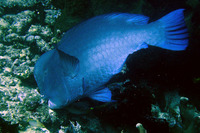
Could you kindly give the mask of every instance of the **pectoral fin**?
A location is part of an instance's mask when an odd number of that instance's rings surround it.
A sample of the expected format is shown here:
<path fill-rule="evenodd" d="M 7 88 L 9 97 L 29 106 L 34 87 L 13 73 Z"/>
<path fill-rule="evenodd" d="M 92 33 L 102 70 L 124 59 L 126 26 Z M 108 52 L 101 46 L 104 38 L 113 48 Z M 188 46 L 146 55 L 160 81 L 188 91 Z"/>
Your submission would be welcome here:
<path fill-rule="evenodd" d="M 92 99 L 103 102 L 111 102 L 112 101 L 111 97 L 112 97 L 111 91 L 107 88 L 97 91 L 88 97 L 90 97 Z"/>

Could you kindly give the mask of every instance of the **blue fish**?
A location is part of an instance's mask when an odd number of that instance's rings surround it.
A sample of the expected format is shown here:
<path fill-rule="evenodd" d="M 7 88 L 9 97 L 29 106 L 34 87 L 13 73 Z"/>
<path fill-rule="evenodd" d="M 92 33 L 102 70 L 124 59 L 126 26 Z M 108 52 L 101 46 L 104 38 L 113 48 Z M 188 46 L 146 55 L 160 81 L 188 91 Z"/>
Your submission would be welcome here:
<path fill-rule="evenodd" d="M 148 48 L 148 45 L 156 46 L 162 48 L 176 51 L 185 50 L 188 45 L 188 35 L 184 19 L 183 9 L 178 9 L 168 14 L 155 22 L 148 23 L 149 18 L 143 15 L 123 13 L 114 13 L 97 16 L 79 24 L 67 31 L 55 49 L 49 51 L 42 55 L 36 63 L 34 71 L 34 76 L 36 80 L 40 93 L 44 95 L 48 100 L 48 104 L 50 108 L 55 109 L 61 108 L 70 104 L 82 98 L 86 97 L 103 102 L 112 102 L 112 95 L 110 90 L 106 87 L 106 83 L 116 74 L 120 72 L 125 62 L 128 55 L 141 49 Z"/>

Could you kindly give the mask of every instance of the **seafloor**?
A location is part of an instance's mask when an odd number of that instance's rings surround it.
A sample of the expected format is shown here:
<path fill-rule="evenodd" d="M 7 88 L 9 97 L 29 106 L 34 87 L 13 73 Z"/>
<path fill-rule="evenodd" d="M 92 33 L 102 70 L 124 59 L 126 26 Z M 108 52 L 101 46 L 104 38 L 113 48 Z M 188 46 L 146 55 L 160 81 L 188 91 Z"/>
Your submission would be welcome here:
<path fill-rule="evenodd" d="M 49 133 L 130 133 L 200 133 L 200 96 L 199 92 L 200 88 L 200 65 L 199 61 L 200 57 L 200 0 L 0 0 L 0 133 Z M 136 52 L 129 56 L 122 72 L 114 77 L 109 85 L 110 90 L 112 90 L 113 97 L 117 102 L 103 104 L 87 99 L 82 104 L 80 108 L 76 107 L 69 109 L 52 110 L 47 105 L 47 100 L 39 93 L 33 74 L 34 66 L 38 58 L 45 52 L 51 49 L 62 37 L 64 32 L 73 26 L 87 19 L 97 15 L 114 12 L 124 12 L 142 14 L 150 17 L 150 21 L 156 20 L 168 13 L 179 8 L 185 8 L 185 19 L 189 32 L 189 46 L 186 51 L 178 52 L 174 52 L 153 47 Z"/>

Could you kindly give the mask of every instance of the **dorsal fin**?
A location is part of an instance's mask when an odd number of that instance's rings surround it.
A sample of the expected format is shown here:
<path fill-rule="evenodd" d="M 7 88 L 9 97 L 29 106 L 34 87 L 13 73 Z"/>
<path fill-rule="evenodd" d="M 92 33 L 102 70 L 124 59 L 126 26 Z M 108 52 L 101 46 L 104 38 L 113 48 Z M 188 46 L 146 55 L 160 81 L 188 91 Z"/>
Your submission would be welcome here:
<path fill-rule="evenodd" d="M 123 22 L 132 23 L 138 25 L 143 25 L 148 23 L 149 19 L 149 17 L 142 15 L 137 14 L 121 13 L 110 13 L 112 14 L 101 15 L 105 17 L 104 18 L 110 21 L 116 21 L 114 22 L 118 21 L 121 22 L 119 21 Z"/>
<path fill-rule="evenodd" d="M 78 74 L 79 68 L 79 61 L 76 57 L 72 56 L 69 55 L 65 53 L 58 49 L 57 50 L 59 54 L 61 62 L 60 60 L 60 63 L 61 69 L 63 70 L 64 74 L 64 76 L 71 76 L 69 77 L 73 78 Z"/>

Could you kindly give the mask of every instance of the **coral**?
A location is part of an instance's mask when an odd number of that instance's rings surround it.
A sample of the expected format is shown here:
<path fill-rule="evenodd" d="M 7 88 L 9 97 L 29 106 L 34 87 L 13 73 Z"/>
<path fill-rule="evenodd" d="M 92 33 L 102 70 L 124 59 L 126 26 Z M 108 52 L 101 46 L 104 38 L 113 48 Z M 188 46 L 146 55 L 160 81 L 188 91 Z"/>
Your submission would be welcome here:
<path fill-rule="evenodd" d="M 52 26 L 55 24 L 56 20 L 60 15 L 61 17 L 61 10 L 45 10 L 46 13 L 45 22 L 46 23 L 49 25 L 53 25 Z"/>
<path fill-rule="evenodd" d="M 31 112 L 24 108 L 23 102 L 23 98 L 20 97 L 20 94 L 24 93 L 24 97 L 29 93 L 36 97 L 39 96 L 36 92 L 36 90 L 19 87 L 18 83 L 16 86 L 5 87 L 1 86 L 0 90 L 1 90 L 2 97 L 1 102 L 1 108 L 0 113 L 2 118 L 7 121 L 10 121 L 12 125 L 15 124 L 19 124 L 19 128 L 22 129 L 28 124 L 26 123 L 25 123 L 31 115 Z M 29 106 L 32 106 L 30 102 Z M 12 79 L 11 76 L 10 78 Z"/>
<path fill-rule="evenodd" d="M 4 13 L 4 10 L 1 6 L 0 8 L 0 15 L 1 17 Z"/>
<path fill-rule="evenodd" d="M 0 0 L 0 5 L 4 7 L 13 7 L 17 6 L 22 7 L 29 7 L 33 6 L 38 3 L 41 2 L 44 4 L 49 3 L 49 0 Z"/>
<path fill-rule="evenodd" d="M 180 97 L 178 93 L 176 92 L 169 92 L 165 94 L 165 98 L 166 104 L 164 111 L 162 111 L 158 105 L 152 105 L 152 115 L 157 118 L 163 119 L 167 121 L 169 125 L 171 133 L 196 133 L 200 132 L 200 113 L 191 103 L 187 97 Z"/>
<path fill-rule="evenodd" d="M 2 18 L 0 18 L 0 27 L 1 29 L 5 29 L 8 28 L 9 24 L 7 21 Z"/>
<path fill-rule="evenodd" d="M 137 129 L 138 127 L 139 133 L 147 133 L 146 129 L 145 129 L 141 123 L 137 123 L 136 126 Z"/>
<path fill-rule="evenodd" d="M 49 108 L 47 106 L 46 102 L 43 98 L 37 91 L 37 90 L 33 76 L 33 71 L 36 60 L 39 58 L 40 49 L 43 50 L 50 50 L 50 45 L 52 40 L 56 41 L 57 40 L 49 26 L 36 25 L 33 20 L 36 19 L 35 11 L 25 10 L 15 14 L 3 14 L 0 18 L 0 31 L 1 35 L 0 40 L 1 41 L 0 46 L 0 86 L 0 103 L 0 115 L 4 122 L 6 126 L 13 125 L 19 125 L 14 128 L 17 129 L 21 132 L 49 132 L 46 127 L 34 127 L 34 124 L 30 123 L 30 119 L 33 119 L 44 124 L 48 124 L 47 127 L 54 132 L 53 130 L 58 129 L 61 123 L 64 118 L 59 120 L 58 117 L 54 111 L 49 112 Z M 10 1 L 0 1 L 3 7 L 6 6 L 5 8 L 11 8 L 13 3 L 8 6 L 4 3 Z M 2 125 L 0 128 L 3 132 L 7 130 L 2 129 Z M 52 21 L 57 18 L 51 18 Z M 54 123 L 49 127 L 50 123 Z M 52 125 L 56 125 L 56 128 L 53 126 Z M 19 6 L 19 3 L 16 5 Z"/>
<path fill-rule="evenodd" d="M 73 133 L 81 133 L 81 126 L 76 120 L 76 125 L 75 123 L 70 121 L 72 128 Z"/>
<path fill-rule="evenodd" d="M 9 30 L 6 32 L 11 33 L 23 34 L 30 24 L 30 22 L 31 24 L 35 14 L 34 11 L 26 10 L 27 11 L 23 11 L 15 15 L 6 15 L 2 17 L 5 19 L 8 23 L 9 21 L 10 27 L 9 25 Z"/>
<path fill-rule="evenodd" d="M 182 127 L 183 133 L 196 133 L 200 132 L 200 113 L 196 108 L 195 106 L 190 103 L 189 99 L 185 97 L 181 97 L 180 100 L 180 114 L 182 121 Z"/>

